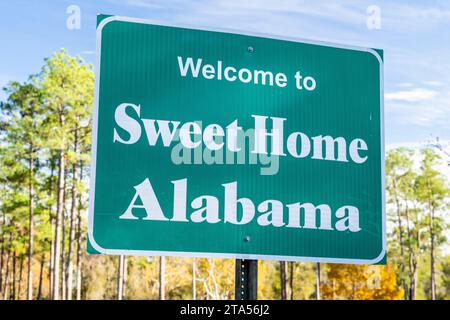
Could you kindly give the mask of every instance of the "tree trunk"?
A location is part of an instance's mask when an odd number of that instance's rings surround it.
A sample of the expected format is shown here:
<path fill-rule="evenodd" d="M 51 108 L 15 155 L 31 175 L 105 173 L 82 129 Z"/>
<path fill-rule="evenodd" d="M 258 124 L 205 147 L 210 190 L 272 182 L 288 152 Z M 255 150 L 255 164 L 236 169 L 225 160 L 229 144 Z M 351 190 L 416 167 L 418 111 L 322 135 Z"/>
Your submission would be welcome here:
<path fill-rule="evenodd" d="M 13 257 L 12 262 L 13 266 L 12 270 L 13 274 L 12 276 L 11 291 L 10 291 L 11 293 L 10 300 L 16 300 L 16 255 L 17 254 L 13 253 Z"/>
<path fill-rule="evenodd" d="M 67 259 L 66 252 L 66 241 L 65 243 L 67 227 L 66 229 L 67 212 L 66 209 L 67 185 L 67 179 L 65 178 L 63 190 L 63 205 L 64 205 L 62 213 L 63 213 L 62 217 L 62 221 L 61 225 L 62 229 L 61 250 L 61 263 L 61 292 L 62 300 L 66 300 L 66 257 Z M 66 170 L 65 175 L 66 178 L 68 172 Z"/>
<path fill-rule="evenodd" d="M 317 263 L 316 266 L 316 300 L 321 300 L 320 285 L 321 287 L 321 278 L 320 263 Z"/>
<path fill-rule="evenodd" d="M 30 147 L 29 162 L 29 168 L 30 172 L 29 177 L 29 231 L 28 238 L 29 236 L 28 251 L 28 263 L 27 286 L 27 300 L 32 300 L 33 287 L 32 280 L 32 267 L 33 245 L 33 200 L 34 196 L 33 183 L 34 172 L 33 163 L 33 158 L 32 154 L 33 150 L 33 146 L 32 143 Z"/>
<path fill-rule="evenodd" d="M 20 260 L 19 275 L 18 292 L 17 296 L 18 300 L 20 300 L 21 294 L 22 283 L 23 275 L 23 271 L 24 257 L 21 257 Z"/>
<path fill-rule="evenodd" d="M 77 198 L 77 177 L 78 163 L 76 159 L 72 166 L 72 179 L 71 198 L 71 202 L 69 228 L 69 236 L 67 262 L 67 272 L 66 277 L 67 285 L 66 283 L 67 292 L 66 294 L 67 300 L 72 300 L 73 286 L 73 247 L 73 243 L 75 236 L 75 214 Z M 74 135 L 74 152 L 77 160 L 78 156 L 78 128 L 76 125 Z"/>
<path fill-rule="evenodd" d="M 411 295 L 412 299 L 416 300 L 416 295 L 418 279 L 417 266 L 417 262 L 415 262 L 414 269 L 415 267 L 414 278 L 414 285 L 411 291 Z"/>
<path fill-rule="evenodd" d="M 10 260 L 11 254 L 9 251 L 7 254 L 6 263 L 6 267 L 4 279 L 3 296 L 3 300 L 6 300 L 8 296 L 7 294 L 8 289 L 8 285 L 10 266 Z"/>
<path fill-rule="evenodd" d="M 399 237 L 400 251 L 400 273 L 402 277 L 400 281 L 405 295 L 406 296 L 408 291 L 407 289 L 407 285 L 405 280 L 403 277 L 404 271 L 405 273 L 404 252 L 404 248 L 403 229 L 401 215 L 401 206 L 400 201 L 397 190 L 397 181 L 395 177 L 394 176 L 393 183 L 394 199 L 396 206 L 397 220 Z M 406 201 L 406 205 L 407 203 L 407 199 Z"/>
<path fill-rule="evenodd" d="M 50 251 L 49 276 L 49 297 L 52 298 L 53 291 L 54 269 L 54 265 L 55 245 L 54 236 L 56 232 L 55 227 L 53 213 L 52 214 L 53 203 L 51 203 L 49 207 L 49 219 L 50 227 L 53 232 L 53 234 L 51 238 L 50 239 Z M 49 185 L 50 183 L 49 193 L 49 197 L 51 198 L 53 194 L 53 185 L 54 173 L 55 165 L 53 160 L 50 160 L 50 165 L 51 169 L 50 178 Z"/>
<path fill-rule="evenodd" d="M 60 268 L 61 246 L 61 220 L 63 212 L 64 202 L 63 204 L 64 186 L 64 182 L 65 178 L 64 176 L 65 168 L 64 170 L 65 164 L 64 153 L 61 149 L 59 153 L 58 174 L 57 197 L 57 209 L 55 225 L 55 235 L 54 240 L 55 244 L 54 257 L 54 264 L 53 281 L 52 296 L 51 294 L 53 300 L 59 300 L 60 298 L 59 294 L 60 278 Z"/>
<path fill-rule="evenodd" d="M 430 213 L 430 240 L 431 244 L 430 249 L 430 258 L 431 276 L 431 280 L 430 278 L 431 284 L 431 300 L 436 300 L 436 295 L 435 266 L 435 244 L 434 223 L 434 210 L 432 209 Z"/>
<path fill-rule="evenodd" d="M 410 268 L 409 275 L 410 285 L 409 289 L 408 296 L 407 298 L 410 300 L 415 300 L 416 292 L 416 287 L 415 283 L 416 277 L 416 273 L 414 263 L 412 260 L 412 255 L 410 255 L 409 258 L 409 270 Z"/>
<path fill-rule="evenodd" d="M 117 283 L 117 300 L 123 300 L 123 280 L 124 260 L 124 256 L 122 255 L 119 256 L 119 261 Z"/>
<path fill-rule="evenodd" d="M 81 237 L 82 239 L 81 230 L 81 224 L 82 220 L 81 213 L 81 209 L 78 209 L 77 226 L 77 245 L 76 266 L 76 300 L 81 300 L 81 262 L 82 248 Z"/>
<path fill-rule="evenodd" d="M 192 269 L 192 299 L 195 300 L 196 300 L 196 258 L 193 258 Z"/>
<path fill-rule="evenodd" d="M 160 257 L 159 270 L 159 299 L 161 300 L 165 300 L 165 257 L 163 256 Z"/>
<path fill-rule="evenodd" d="M 49 295 L 51 299 L 53 299 L 54 281 L 54 277 L 55 271 L 54 273 L 55 243 L 53 236 L 50 242 L 50 252 L 49 273 Z M 56 231 L 55 225 L 53 222 L 54 218 L 51 218 L 50 221 L 51 229 L 55 235 Z M 50 217 L 51 215 L 51 210 L 50 212 Z"/>
<path fill-rule="evenodd" d="M 3 230 L 2 228 L 1 243 L 0 263 L 0 298 L 3 290 L 3 272 L 4 264 L 5 244 L 5 237 L 4 228 Z M 3 228 L 6 224 L 6 216 L 7 215 L 3 214 L 3 219 L 2 224 Z"/>
<path fill-rule="evenodd" d="M 81 238 L 82 240 L 81 227 L 82 218 L 81 215 L 81 209 L 78 209 L 77 226 L 77 245 L 76 266 L 76 300 L 81 300 L 81 265 L 82 247 Z"/>
<path fill-rule="evenodd" d="M 281 300 L 285 300 L 287 299 L 286 284 L 286 262 L 284 261 L 280 261 L 280 282 L 281 296 Z"/>
<path fill-rule="evenodd" d="M 434 210 L 433 206 L 432 201 L 433 196 L 431 183 L 428 180 L 428 187 L 429 193 L 428 202 L 430 219 L 429 220 L 430 243 L 430 280 L 431 300 L 436 300 L 436 294 L 435 271 L 435 245 L 434 222 Z"/>
<path fill-rule="evenodd" d="M 411 228 L 409 214 L 409 210 L 407 201 L 405 201 L 405 208 L 406 223 L 408 242 L 408 276 L 410 284 L 409 285 L 409 290 L 405 291 L 405 294 L 407 291 L 407 299 L 411 300 L 415 300 L 416 292 L 416 263 L 414 260 L 414 253 L 412 247 L 412 241 Z"/>
<path fill-rule="evenodd" d="M 42 291 L 43 273 L 45 261 L 45 253 L 43 253 L 41 258 L 40 269 L 39 278 L 38 289 L 37 300 L 41 300 L 42 298 Z"/>
<path fill-rule="evenodd" d="M 410 286 L 409 299 L 411 300 L 415 300 L 416 298 L 416 292 L 417 274 L 417 268 L 415 263 L 414 265 L 414 272 L 413 272 L 411 277 L 410 278 Z"/>
<path fill-rule="evenodd" d="M 3 300 L 6 300 L 7 298 L 7 292 L 9 272 L 9 267 L 11 254 L 11 250 L 13 238 L 10 233 L 9 235 L 9 243 L 8 247 L 5 251 L 6 258 L 5 259 L 5 270 L 3 286 L 0 288 L 0 292 L 4 293 L 3 294 Z"/>
<path fill-rule="evenodd" d="M 3 290 L 3 268 L 4 256 L 3 241 L 2 244 L 1 254 L 0 261 L 0 298 Z"/>
<path fill-rule="evenodd" d="M 122 283 L 123 290 L 122 288 L 123 294 L 122 292 L 123 299 L 126 299 L 126 292 L 127 274 L 127 269 L 128 261 L 127 256 L 124 256 L 123 260 L 124 258 L 123 265 L 124 263 L 123 270 L 123 274 L 122 278 L 123 280 L 123 285 Z"/>
<path fill-rule="evenodd" d="M 294 298 L 294 289 L 293 285 L 294 281 L 294 262 L 289 262 L 289 274 L 290 272 L 289 281 L 290 299 L 291 300 L 295 299 Z"/>
<path fill-rule="evenodd" d="M 77 241 L 77 245 L 76 268 L 76 299 L 81 301 L 81 267 L 82 245 L 82 217 L 81 213 L 82 203 L 82 195 L 80 192 L 78 195 L 77 222 L 77 236 L 76 234 Z M 81 161 L 80 166 L 79 183 L 81 183 L 83 179 L 83 164 Z"/>
<path fill-rule="evenodd" d="M 403 230 L 401 216 L 401 210 L 400 201 L 397 194 L 397 190 L 396 179 L 394 179 L 393 182 L 394 198 L 396 205 L 397 218 L 397 222 L 399 230 L 399 237 L 401 256 L 403 257 L 404 248 L 403 234 Z"/>

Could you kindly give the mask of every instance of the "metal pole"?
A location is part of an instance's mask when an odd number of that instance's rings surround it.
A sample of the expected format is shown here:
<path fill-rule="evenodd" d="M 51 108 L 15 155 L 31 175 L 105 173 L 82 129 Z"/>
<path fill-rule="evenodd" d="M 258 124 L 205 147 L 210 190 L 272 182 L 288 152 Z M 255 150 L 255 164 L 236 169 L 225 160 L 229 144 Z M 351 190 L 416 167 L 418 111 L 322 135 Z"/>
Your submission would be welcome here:
<path fill-rule="evenodd" d="M 235 300 L 257 300 L 257 280 L 258 260 L 252 260 L 236 259 L 235 288 Z"/>

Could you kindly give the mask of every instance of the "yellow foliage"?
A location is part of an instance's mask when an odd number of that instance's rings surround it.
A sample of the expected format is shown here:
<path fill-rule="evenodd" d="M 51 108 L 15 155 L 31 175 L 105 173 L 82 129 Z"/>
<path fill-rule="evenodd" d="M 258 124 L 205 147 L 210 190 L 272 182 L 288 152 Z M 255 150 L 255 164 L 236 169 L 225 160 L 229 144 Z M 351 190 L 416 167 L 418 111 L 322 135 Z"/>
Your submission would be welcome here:
<path fill-rule="evenodd" d="M 274 262 L 268 261 L 258 260 L 258 299 L 262 300 L 273 299 L 275 295 L 274 290 L 274 281 L 275 267 Z"/>
<path fill-rule="evenodd" d="M 235 260 L 231 259 L 218 259 L 204 258 L 202 259 L 196 259 L 197 293 L 197 299 L 219 300 L 234 299 L 235 264 Z"/>
<path fill-rule="evenodd" d="M 321 291 L 323 299 L 379 300 L 392 300 L 403 299 L 403 290 L 397 286 L 397 280 L 396 276 L 397 266 L 389 264 L 385 266 L 346 265 L 342 264 L 329 264 L 328 267 L 327 279 L 321 284 Z"/>

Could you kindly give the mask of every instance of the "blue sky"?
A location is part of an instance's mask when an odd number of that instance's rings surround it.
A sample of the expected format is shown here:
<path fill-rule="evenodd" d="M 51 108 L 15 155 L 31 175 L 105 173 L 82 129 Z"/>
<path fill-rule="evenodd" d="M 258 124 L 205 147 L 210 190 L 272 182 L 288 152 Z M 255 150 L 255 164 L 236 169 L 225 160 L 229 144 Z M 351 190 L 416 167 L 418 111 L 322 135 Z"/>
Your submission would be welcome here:
<path fill-rule="evenodd" d="M 94 63 L 96 15 L 100 13 L 120 15 L 207 27 L 227 28 L 369 47 L 382 48 L 385 53 L 385 109 L 386 143 L 388 147 L 424 143 L 432 137 L 438 136 L 443 140 L 450 140 L 450 1 L 444 0 L 410 1 L 394 0 L 348 1 L 254 0 L 127 0 L 77 1 L 67 0 L 11 1 L 1 0 L 0 5 L 0 87 L 12 80 L 25 81 L 29 74 L 39 72 L 44 58 L 63 47 L 73 55 L 81 55 L 87 62 Z M 65 27 L 69 15 L 65 12 L 70 5 L 77 5 L 81 11 L 81 28 L 72 30 Z M 381 15 L 381 29 L 369 29 L 365 23 L 370 15 L 367 10 L 370 5 L 379 6 Z"/>

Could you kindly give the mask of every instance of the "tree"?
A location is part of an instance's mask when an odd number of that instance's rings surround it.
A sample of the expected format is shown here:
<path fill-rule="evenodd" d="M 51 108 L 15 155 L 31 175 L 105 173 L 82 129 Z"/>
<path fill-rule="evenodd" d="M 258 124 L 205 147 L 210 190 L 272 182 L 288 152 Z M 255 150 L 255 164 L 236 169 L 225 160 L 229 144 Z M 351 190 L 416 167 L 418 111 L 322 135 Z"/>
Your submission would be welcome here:
<path fill-rule="evenodd" d="M 211 299 L 216 300 L 231 299 L 234 295 L 235 260 L 231 259 L 214 259 L 209 258 L 205 259 L 197 259 L 197 281 L 203 285 L 199 295 L 203 297 L 203 299 Z"/>
<path fill-rule="evenodd" d="M 161 300 L 165 300 L 165 271 L 166 273 L 165 266 L 165 258 L 164 256 L 160 256 L 159 263 L 159 299 Z"/>
<path fill-rule="evenodd" d="M 419 199 L 423 201 L 428 211 L 428 225 L 430 260 L 430 298 L 435 301 L 436 297 L 436 248 L 440 246 L 445 240 L 443 233 L 445 227 L 443 219 L 436 215 L 448 204 L 444 201 L 450 193 L 443 175 L 437 170 L 435 168 L 440 157 L 433 149 L 426 148 L 422 150 L 423 160 L 421 166 L 421 173 L 417 179 L 416 186 Z"/>
<path fill-rule="evenodd" d="M 286 300 L 287 298 L 287 284 L 286 267 L 286 263 L 285 261 L 281 261 L 279 262 L 280 278 L 280 286 L 281 300 Z"/>
<path fill-rule="evenodd" d="M 442 272 L 443 276 L 442 283 L 443 290 L 442 294 L 440 298 L 444 300 L 450 300 L 450 256 L 447 256 L 442 263 Z"/>
<path fill-rule="evenodd" d="M 125 272 L 126 266 L 125 268 L 126 262 L 126 258 L 123 254 L 118 257 L 118 263 L 117 282 L 117 300 L 123 300 L 124 294 L 124 286 L 126 282 L 125 279 Z"/>
<path fill-rule="evenodd" d="M 68 151 L 70 142 L 70 135 L 71 131 L 74 137 L 80 121 L 86 115 L 83 110 L 91 108 L 93 96 L 93 78 L 92 67 L 84 63 L 82 59 L 69 56 L 64 49 L 54 54 L 52 58 L 47 59 L 40 76 L 40 83 L 42 87 L 44 102 L 47 112 L 46 125 L 51 129 L 48 144 L 48 148 L 56 151 L 58 155 L 58 175 L 57 179 L 55 231 L 54 264 L 52 298 L 58 300 L 59 296 L 60 276 L 61 246 L 64 240 L 61 235 L 62 231 L 62 220 L 64 212 L 65 187 L 66 183 L 65 174 L 67 161 L 70 156 Z M 68 288 L 71 292 L 72 274 L 72 249 L 73 241 L 69 242 L 69 252 L 67 272 Z M 72 209 L 69 221 L 69 237 L 73 238 L 74 216 L 74 209 Z M 75 177 L 72 182 L 76 181 L 76 164 L 72 173 Z M 76 159 L 78 149 L 74 147 Z M 76 196 L 74 188 L 72 197 Z"/>
<path fill-rule="evenodd" d="M 394 233 L 395 237 L 390 242 L 389 250 L 392 254 L 394 261 L 399 264 L 399 279 L 405 293 L 405 297 L 414 300 L 416 296 L 417 269 L 419 256 L 423 249 L 423 245 L 420 240 L 424 222 L 420 211 L 418 207 L 418 198 L 416 186 L 417 175 L 413 169 L 414 151 L 403 148 L 400 148 L 389 152 L 386 158 L 386 183 L 388 195 L 388 203 L 392 204 L 395 208 L 393 217 L 395 222 Z"/>
<path fill-rule="evenodd" d="M 8 153 L 2 161 L 7 166 L 6 175 L 7 187 L 3 193 L 2 198 L 2 203 L 1 212 L 8 213 L 4 221 L 2 227 L 2 231 L 7 237 L 7 244 L 5 249 L 6 253 L 6 261 L 3 285 L 2 289 L 0 290 L 3 294 L 3 299 L 14 299 L 18 298 L 17 293 L 17 279 L 20 283 L 20 277 L 17 277 L 17 260 L 22 260 L 27 250 L 27 244 L 28 200 L 28 196 L 21 183 L 26 175 L 22 162 L 15 161 L 12 153 Z"/>
<path fill-rule="evenodd" d="M 322 283 L 321 291 L 323 299 L 377 300 L 394 300 L 403 298 L 403 292 L 396 286 L 396 267 L 390 264 L 382 266 L 348 265 L 330 264 L 328 266 L 327 280 Z"/>
<path fill-rule="evenodd" d="M 42 92 L 34 83 L 36 78 L 32 77 L 29 83 L 21 84 L 17 82 L 12 82 L 6 90 L 9 94 L 8 102 L 3 105 L 3 111 L 9 117 L 9 121 L 6 127 L 8 131 L 7 142 L 15 152 L 16 159 L 24 160 L 27 173 L 29 219 L 28 226 L 28 272 L 27 299 L 31 301 L 33 292 L 32 277 L 33 237 L 33 226 L 35 176 L 39 163 L 38 152 L 42 146 L 42 139 L 45 135 L 42 131 L 43 116 L 42 97 Z"/>

